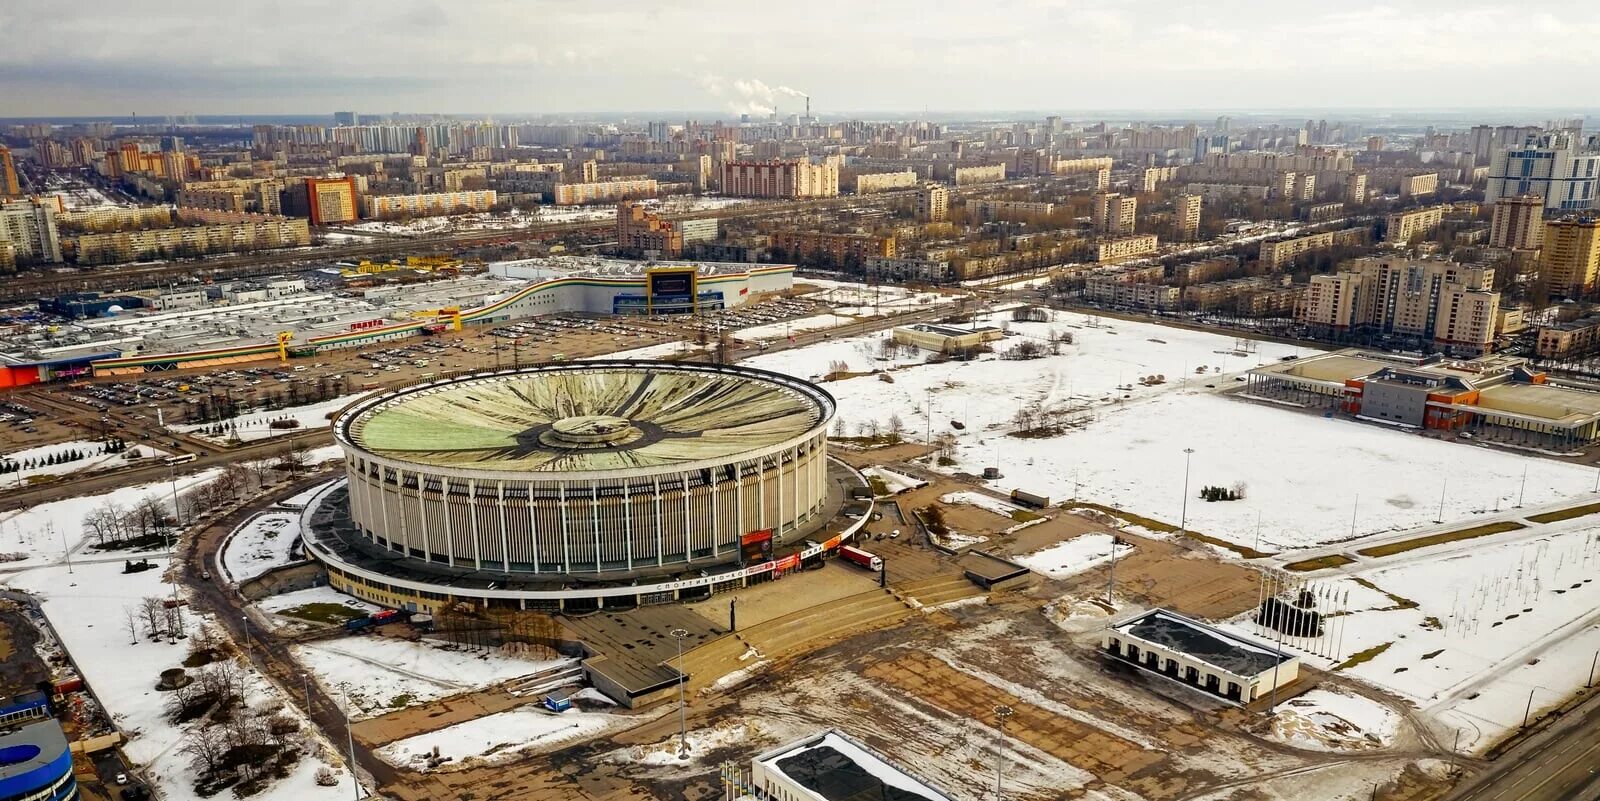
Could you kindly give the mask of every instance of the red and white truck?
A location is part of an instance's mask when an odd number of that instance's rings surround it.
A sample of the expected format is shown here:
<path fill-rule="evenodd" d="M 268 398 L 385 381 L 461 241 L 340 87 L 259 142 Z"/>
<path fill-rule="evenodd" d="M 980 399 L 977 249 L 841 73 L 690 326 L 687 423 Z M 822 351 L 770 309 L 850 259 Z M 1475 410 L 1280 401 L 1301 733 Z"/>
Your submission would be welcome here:
<path fill-rule="evenodd" d="M 840 556 L 848 561 L 875 572 L 883 570 L 883 560 L 879 557 L 868 552 L 851 546 L 840 546 L 839 551 Z"/>

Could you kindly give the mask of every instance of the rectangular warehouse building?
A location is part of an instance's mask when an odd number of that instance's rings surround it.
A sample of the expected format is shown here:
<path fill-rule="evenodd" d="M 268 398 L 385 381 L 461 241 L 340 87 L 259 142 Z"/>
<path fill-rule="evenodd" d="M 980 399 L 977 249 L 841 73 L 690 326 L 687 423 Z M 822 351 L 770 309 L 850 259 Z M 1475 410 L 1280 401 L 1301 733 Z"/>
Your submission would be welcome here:
<path fill-rule="evenodd" d="M 1164 609 L 1155 609 L 1118 624 L 1103 634 L 1103 645 L 1107 652 L 1149 670 L 1231 700 L 1248 703 L 1296 680 L 1299 672 L 1299 658 L 1282 652 L 1265 643 L 1259 643 Z"/>

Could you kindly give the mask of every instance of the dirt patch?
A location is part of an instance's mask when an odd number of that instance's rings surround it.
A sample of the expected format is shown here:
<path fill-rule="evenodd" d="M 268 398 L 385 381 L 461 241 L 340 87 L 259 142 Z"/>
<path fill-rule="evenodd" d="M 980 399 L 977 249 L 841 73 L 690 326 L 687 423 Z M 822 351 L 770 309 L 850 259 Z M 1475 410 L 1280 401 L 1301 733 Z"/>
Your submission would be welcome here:
<path fill-rule="evenodd" d="M 1571 519 L 1597 513 L 1600 513 L 1600 503 L 1592 503 L 1535 515 L 1527 516 L 1528 520 L 1538 523 L 1548 523 Z"/>
<path fill-rule="evenodd" d="M 1297 572 L 1307 572 L 1353 564 L 1356 560 L 1343 554 L 1332 554 L 1325 556 L 1289 563 L 1284 566 L 1286 570 Z"/>

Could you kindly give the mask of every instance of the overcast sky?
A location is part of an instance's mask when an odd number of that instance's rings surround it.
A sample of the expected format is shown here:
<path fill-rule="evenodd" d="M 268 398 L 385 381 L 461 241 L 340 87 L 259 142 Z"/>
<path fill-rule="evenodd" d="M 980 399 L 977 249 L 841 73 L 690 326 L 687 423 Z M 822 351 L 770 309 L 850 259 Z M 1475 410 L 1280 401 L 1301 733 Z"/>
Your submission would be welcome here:
<path fill-rule="evenodd" d="M 780 87 L 811 94 L 816 112 L 1127 109 L 1422 108 L 1589 107 L 1600 49 L 1600 3 L 1587 0 L 1556 5 L 1482 0 L 1319 1 L 1291 0 L 664 0 L 239 0 L 0 0 L 0 116 L 325 113 L 348 108 L 363 112 L 751 111 L 800 111 L 803 102 Z"/>

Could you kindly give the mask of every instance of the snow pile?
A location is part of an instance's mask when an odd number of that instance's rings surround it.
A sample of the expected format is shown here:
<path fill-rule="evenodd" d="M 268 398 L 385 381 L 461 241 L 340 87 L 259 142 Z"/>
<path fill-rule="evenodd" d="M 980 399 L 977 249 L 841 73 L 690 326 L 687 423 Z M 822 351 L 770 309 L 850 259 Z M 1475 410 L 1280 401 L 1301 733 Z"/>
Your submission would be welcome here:
<path fill-rule="evenodd" d="M 889 468 L 880 466 L 871 466 L 861 469 L 861 473 L 869 478 L 876 478 L 883 482 L 887 490 L 887 495 L 895 495 L 910 490 L 927 486 L 928 482 Z"/>
<path fill-rule="evenodd" d="M 1000 500 L 983 493 L 968 491 L 960 491 L 941 495 L 940 502 L 948 504 L 964 504 L 978 507 L 1010 519 L 1014 513 L 1022 509 L 1006 501 Z"/>
<path fill-rule="evenodd" d="M 1393 743 L 1399 728 L 1401 717 L 1397 712 L 1371 699 L 1339 691 L 1316 689 L 1280 704 L 1270 720 L 1268 736 L 1291 746 L 1320 750 L 1358 750 L 1384 747 Z"/>
<path fill-rule="evenodd" d="M 235 530 L 226 543 L 221 558 L 224 573 L 231 581 L 242 582 L 260 575 L 271 569 L 291 562 L 290 551 L 300 535 L 300 521 L 298 512 L 267 512 L 253 517 Z"/>
<path fill-rule="evenodd" d="M 1014 559 L 1035 572 L 1053 578 L 1064 578 L 1109 561 L 1112 555 L 1113 536 L 1108 534 L 1084 534 Z M 1116 555 L 1120 560 L 1133 550 L 1133 545 L 1126 543 L 1116 545 Z"/>
<path fill-rule="evenodd" d="M 257 602 L 256 606 L 265 611 L 276 613 L 293 609 L 310 604 L 333 604 L 349 607 L 352 612 L 363 616 L 380 610 L 380 607 L 341 593 L 326 586 L 321 586 L 270 596 Z"/>
<path fill-rule="evenodd" d="M 294 646 L 295 659 L 308 668 L 322 685 L 348 697 L 364 715 L 377 715 L 396 709 L 478 689 L 560 665 L 567 660 L 538 661 L 495 653 L 467 650 L 452 644 L 429 640 L 415 642 L 365 634 Z"/>
<path fill-rule="evenodd" d="M 675 736 L 658 743 L 619 749 L 606 755 L 605 759 L 614 762 L 654 766 L 682 765 L 697 762 L 711 752 L 724 748 L 738 747 L 748 750 L 751 742 L 759 736 L 760 730 L 754 722 L 723 720 L 708 728 L 689 731 L 683 739 Z M 688 754 L 687 759 L 678 756 L 685 748 Z"/>
<path fill-rule="evenodd" d="M 639 721 L 633 717 L 569 710 L 563 713 L 553 713 L 533 704 L 490 715 L 391 743 L 374 752 L 390 764 L 422 771 L 458 769 L 475 765 L 504 762 L 527 752 L 552 748 L 595 736 Z M 441 765 L 431 765 L 436 752 Z"/>

